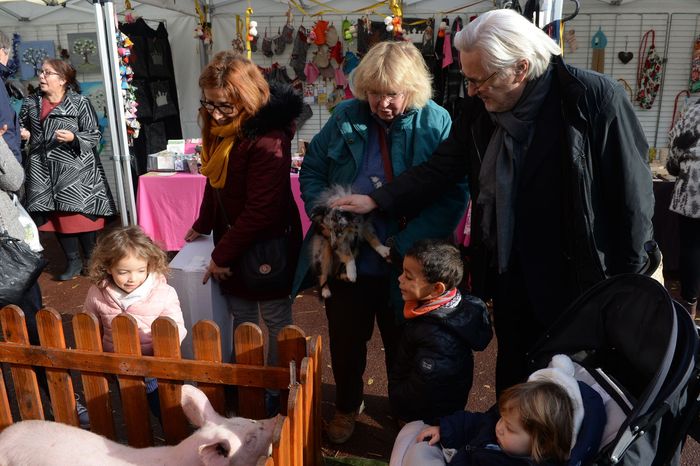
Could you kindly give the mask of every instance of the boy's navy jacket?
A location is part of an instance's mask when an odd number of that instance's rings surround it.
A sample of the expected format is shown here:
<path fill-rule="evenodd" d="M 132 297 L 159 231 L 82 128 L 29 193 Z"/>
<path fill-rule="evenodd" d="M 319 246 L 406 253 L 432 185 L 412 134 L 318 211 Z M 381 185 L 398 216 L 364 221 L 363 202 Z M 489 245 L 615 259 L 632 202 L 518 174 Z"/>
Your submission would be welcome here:
<path fill-rule="evenodd" d="M 422 420 L 429 424 L 436 424 L 439 417 L 447 415 L 465 407 L 472 384 L 473 374 L 473 350 L 484 350 L 492 338 L 492 329 L 485 304 L 479 299 L 470 295 L 458 294 L 450 302 L 428 313 L 408 320 L 404 326 L 393 366 L 389 373 L 389 398 L 394 414 L 404 421 Z"/>
<path fill-rule="evenodd" d="M 498 445 L 495 433 L 495 427 L 500 416 L 496 405 L 485 413 L 475 413 L 464 411 L 459 411 L 440 419 L 440 443 L 443 448 L 452 448 L 457 450 L 449 466 L 521 466 L 538 464 L 544 466 L 578 466 L 588 464 L 598 452 L 606 420 L 605 408 L 601 396 L 585 383 L 579 382 L 585 414 L 577 439 L 569 460 L 563 463 L 548 461 L 537 463 L 529 457 L 512 456 L 503 452 Z"/>

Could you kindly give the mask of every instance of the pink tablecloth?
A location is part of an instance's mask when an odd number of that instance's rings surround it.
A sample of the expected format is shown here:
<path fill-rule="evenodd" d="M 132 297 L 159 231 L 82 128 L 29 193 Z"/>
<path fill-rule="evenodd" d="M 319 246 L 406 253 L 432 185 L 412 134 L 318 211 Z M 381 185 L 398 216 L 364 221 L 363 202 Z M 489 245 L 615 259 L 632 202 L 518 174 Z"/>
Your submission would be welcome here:
<path fill-rule="evenodd" d="M 150 174 L 139 176 L 139 182 L 137 200 L 137 216 L 139 224 L 147 234 L 165 250 L 172 251 L 181 249 L 185 242 L 184 237 L 198 215 L 202 197 L 205 189 L 206 178 L 201 175 L 178 173 L 170 176 L 162 176 Z"/>
<path fill-rule="evenodd" d="M 205 176 L 180 173 L 171 176 L 145 175 L 139 177 L 139 183 L 137 199 L 137 211 L 138 223 L 148 235 L 162 247 L 169 251 L 180 250 L 184 244 L 184 236 L 197 217 L 206 182 Z M 308 229 L 311 223 L 305 213 L 300 195 L 298 174 L 290 174 L 291 184 L 294 197 L 299 208 L 304 234 Z"/>

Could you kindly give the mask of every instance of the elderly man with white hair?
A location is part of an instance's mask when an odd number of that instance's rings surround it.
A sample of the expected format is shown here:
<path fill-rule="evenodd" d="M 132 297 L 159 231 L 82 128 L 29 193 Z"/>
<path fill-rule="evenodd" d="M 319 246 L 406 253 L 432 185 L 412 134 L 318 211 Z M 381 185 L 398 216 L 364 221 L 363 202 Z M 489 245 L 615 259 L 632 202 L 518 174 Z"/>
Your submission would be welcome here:
<path fill-rule="evenodd" d="M 512 10 L 494 10 L 479 16 L 455 36 L 468 96 L 461 116 L 453 124 L 450 136 L 427 162 L 408 171 L 367 196 L 350 196 L 335 203 L 350 211 L 366 212 L 378 207 L 393 214 L 409 211 L 434 199 L 439 193 L 467 175 L 474 208 L 469 266 L 473 293 L 485 300 L 493 299 L 493 319 L 499 345 L 496 374 L 497 393 L 525 379 L 528 373 L 527 352 L 568 305 L 593 284 L 615 274 L 644 271 L 649 260 L 644 245 L 652 238 L 653 193 L 651 175 L 647 163 L 648 146 L 641 126 L 623 89 L 607 76 L 569 66 L 562 60 L 560 48 L 540 29 Z"/>

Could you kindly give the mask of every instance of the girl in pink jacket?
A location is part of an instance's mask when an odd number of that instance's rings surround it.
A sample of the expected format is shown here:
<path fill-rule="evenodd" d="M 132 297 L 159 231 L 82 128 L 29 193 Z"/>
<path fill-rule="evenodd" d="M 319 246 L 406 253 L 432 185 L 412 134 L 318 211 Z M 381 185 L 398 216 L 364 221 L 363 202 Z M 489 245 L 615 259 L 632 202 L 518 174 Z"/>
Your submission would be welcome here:
<path fill-rule="evenodd" d="M 153 355 L 151 325 L 158 317 L 167 316 L 174 320 L 178 327 L 180 342 L 184 339 L 187 333 L 176 290 L 167 284 L 165 276 L 168 271 L 167 255 L 137 226 L 115 228 L 104 234 L 98 241 L 92 254 L 89 269 L 90 278 L 93 283 L 88 292 L 85 303 L 85 310 L 94 314 L 100 319 L 103 330 L 103 350 L 113 352 L 112 320 L 121 313 L 125 312 L 131 315 L 137 321 L 142 355 Z M 159 402 L 156 379 L 146 378 L 146 388 L 149 404 L 153 413 L 160 418 Z"/>

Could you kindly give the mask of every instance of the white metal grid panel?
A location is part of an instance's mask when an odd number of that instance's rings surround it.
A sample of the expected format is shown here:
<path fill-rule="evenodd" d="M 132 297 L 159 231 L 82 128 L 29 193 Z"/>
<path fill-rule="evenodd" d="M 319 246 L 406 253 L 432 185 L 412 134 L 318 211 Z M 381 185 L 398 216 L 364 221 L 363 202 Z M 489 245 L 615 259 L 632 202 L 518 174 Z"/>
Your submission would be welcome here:
<path fill-rule="evenodd" d="M 599 27 L 607 37 L 607 45 L 605 49 L 604 73 L 616 80 L 622 79 L 628 83 L 635 95 L 637 90 L 637 71 L 640 60 L 644 60 L 647 50 L 640 51 L 640 44 L 642 37 L 647 30 L 654 29 L 656 50 L 661 57 L 665 56 L 666 39 L 670 14 L 580 14 L 566 25 L 566 31 L 574 30 L 578 49 L 573 53 L 565 41 L 565 61 L 571 65 L 590 70 L 592 65 L 593 51 L 590 44 Z M 662 108 L 663 86 L 651 107 L 647 111 L 634 102 L 635 112 L 641 123 L 650 146 L 657 146 L 657 128 Z M 620 51 L 628 51 L 634 54 L 633 59 L 626 64 L 622 63 L 618 57 Z M 647 44 L 651 46 L 651 38 Z M 664 71 L 668 68 L 665 64 Z"/>

